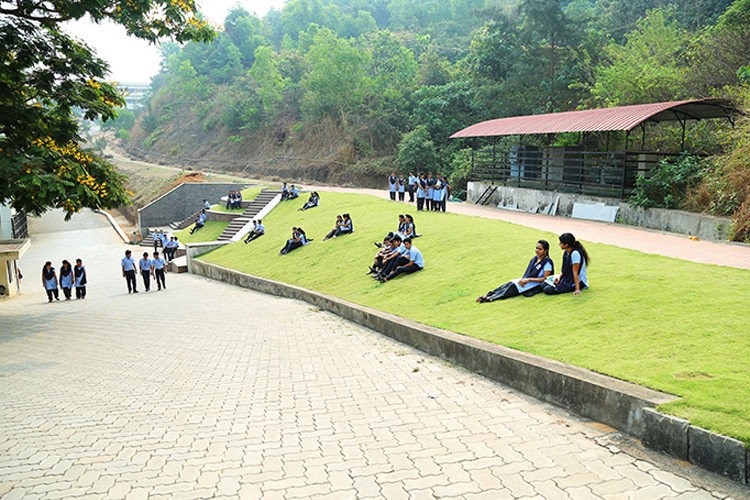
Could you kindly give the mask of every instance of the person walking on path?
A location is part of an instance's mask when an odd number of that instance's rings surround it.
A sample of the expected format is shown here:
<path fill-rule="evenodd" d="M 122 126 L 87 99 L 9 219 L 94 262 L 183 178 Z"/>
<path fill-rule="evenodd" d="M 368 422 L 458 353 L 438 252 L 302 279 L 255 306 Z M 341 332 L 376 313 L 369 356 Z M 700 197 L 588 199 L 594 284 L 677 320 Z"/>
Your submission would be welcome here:
<path fill-rule="evenodd" d="M 125 251 L 125 257 L 121 261 L 122 272 L 122 276 L 126 279 L 128 289 L 128 293 L 138 293 L 137 288 L 135 273 L 136 262 L 132 257 L 130 249 Z"/>
<path fill-rule="evenodd" d="M 162 288 L 166 289 L 165 279 L 166 267 L 166 263 L 164 259 L 160 257 L 158 252 L 153 252 L 152 267 L 159 292 Z"/>
<path fill-rule="evenodd" d="M 76 293 L 76 299 L 85 299 L 86 294 L 87 276 L 85 266 L 84 268 L 81 258 L 76 259 L 76 264 L 74 268 L 74 274 Z"/>
<path fill-rule="evenodd" d="M 139 266 L 145 289 L 146 293 L 150 291 L 150 278 L 153 273 L 152 268 L 152 261 L 150 260 L 147 252 L 143 252 L 143 258 L 139 262 Z"/>
<path fill-rule="evenodd" d="M 68 260 L 63 260 L 61 267 L 59 281 L 65 297 L 65 300 L 71 300 L 72 290 L 74 283 L 74 277 L 73 270 L 71 265 Z"/>
<path fill-rule="evenodd" d="M 51 261 L 47 261 L 44 266 L 42 272 L 42 283 L 48 298 L 48 302 L 52 302 L 54 295 L 54 299 L 59 301 L 58 279 L 54 268 Z"/>

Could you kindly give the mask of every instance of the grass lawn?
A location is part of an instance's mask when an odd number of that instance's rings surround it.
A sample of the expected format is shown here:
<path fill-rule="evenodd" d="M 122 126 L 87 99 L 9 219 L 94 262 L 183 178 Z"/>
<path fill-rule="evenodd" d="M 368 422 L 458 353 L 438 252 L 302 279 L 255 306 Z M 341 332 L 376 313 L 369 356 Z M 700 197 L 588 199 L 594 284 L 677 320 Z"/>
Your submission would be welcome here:
<path fill-rule="evenodd" d="M 245 201 L 251 201 L 255 199 L 258 195 L 266 186 L 254 186 L 245 189 L 241 191 L 242 195 L 242 199 Z M 226 202 L 222 202 L 212 206 L 210 210 L 214 211 L 228 213 L 234 213 L 241 214 L 245 210 L 244 208 L 234 209 L 226 209 Z"/>
<path fill-rule="evenodd" d="M 605 245 L 584 243 L 592 259 L 587 271 L 592 287 L 581 295 L 520 297 L 488 304 L 476 304 L 473 298 L 523 273 L 538 238 L 548 239 L 557 273 L 562 261 L 556 235 L 500 221 L 458 215 L 417 212 L 414 207 L 362 195 L 323 192 L 320 207 L 298 213 L 300 203 L 282 203 L 264 220 L 267 235 L 248 245 L 237 242 L 200 257 L 204 260 L 248 273 L 309 288 L 441 328 L 579 366 L 680 396 L 682 400 L 662 406 L 661 410 L 690 420 L 694 424 L 750 443 L 750 340 L 744 311 L 750 294 L 750 271 L 693 263 Z M 418 233 L 425 235 L 414 241 L 425 257 L 425 270 L 381 285 L 365 275 L 377 249 L 372 244 L 397 225 L 397 214 L 407 212 L 414 215 Z M 278 255 L 293 226 L 302 226 L 314 242 L 285 256 Z M 333 226 L 336 213 L 350 212 L 356 233 L 327 241 L 322 238 Z M 561 219 L 559 232 L 565 232 L 565 222 Z"/>
<path fill-rule="evenodd" d="M 209 221 L 205 223 L 203 228 L 191 235 L 190 230 L 194 226 L 192 225 L 185 229 L 179 231 L 174 234 L 178 239 L 181 244 L 215 241 L 229 224 L 228 222 Z"/>

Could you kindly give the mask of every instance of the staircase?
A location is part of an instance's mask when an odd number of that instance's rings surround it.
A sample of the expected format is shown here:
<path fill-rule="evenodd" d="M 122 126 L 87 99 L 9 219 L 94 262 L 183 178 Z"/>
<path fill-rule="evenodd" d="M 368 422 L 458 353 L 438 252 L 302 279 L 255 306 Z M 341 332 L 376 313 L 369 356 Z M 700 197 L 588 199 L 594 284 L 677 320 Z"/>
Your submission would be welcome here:
<path fill-rule="evenodd" d="M 489 185 L 483 193 L 477 200 L 475 203 L 477 205 L 484 205 L 488 202 L 490 198 L 497 190 L 499 186 L 493 185 Z"/>
<path fill-rule="evenodd" d="M 195 223 L 196 220 L 201 210 L 197 211 L 181 221 L 177 222 L 173 222 L 168 225 L 173 231 L 177 231 L 186 228 Z"/>
<path fill-rule="evenodd" d="M 281 194 L 281 190 L 275 189 L 264 189 L 259 193 L 255 199 L 250 202 L 244 212 L 240 215 L 232 220 L 227 227 L 217 239 L 217 241 L 228 241 L 234 236 L 249 222 L 269 204 L 277 195 Z"/>

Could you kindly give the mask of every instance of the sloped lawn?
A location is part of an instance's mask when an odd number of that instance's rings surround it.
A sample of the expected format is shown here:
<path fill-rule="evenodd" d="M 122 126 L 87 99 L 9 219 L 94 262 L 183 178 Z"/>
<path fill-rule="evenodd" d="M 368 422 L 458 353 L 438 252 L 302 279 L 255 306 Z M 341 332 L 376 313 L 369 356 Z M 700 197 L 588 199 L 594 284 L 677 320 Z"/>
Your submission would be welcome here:
<path fill-rule="evenodd" d="M 296 211 L 304 200 L 283 203 L 264 220 L 267 235 L 247 245 L 238 242 L 204 255 L 200 259 L 240 271 L 309 288 L 431 325 L 585 368 L 680 396 L 682 400 L 662 406 L 661 410 L 690 420 L 693 424 L 750 442 L 750 337 L 746 313 L 750 287 L 750 271 L 693 263 L 600 244 L 584 244 L 592 257 L 588 273 L 592 288 L 581 295 L 519 297 L 490 304 L 476 304 L 473 298 L 522 273 L 539 238 L 549 240 L 557 272 L 562 262 L 556 235 L 499 221 L 451 214 L 419 212 L 410 206 L 365 195 L 321 193 L 321 206 L 305 212 Z M 408 212 L 415 216 L 418 233 L 425 235 L 414 241 L 425 257 L 425 270 L 381 285 L 365 274 L 377 250 L 373 243 L 397 226 L 397 214 Z M 293 226 L 302 226 L 314 242 L 285 256 L 278 255 Z M 333 227 L 335 215 L 345 212 L 351 213 L 356 233 L 323 242 L 323 236 Z M 566 232 L 565 221 L 561 218 L 559 232 Z"/>

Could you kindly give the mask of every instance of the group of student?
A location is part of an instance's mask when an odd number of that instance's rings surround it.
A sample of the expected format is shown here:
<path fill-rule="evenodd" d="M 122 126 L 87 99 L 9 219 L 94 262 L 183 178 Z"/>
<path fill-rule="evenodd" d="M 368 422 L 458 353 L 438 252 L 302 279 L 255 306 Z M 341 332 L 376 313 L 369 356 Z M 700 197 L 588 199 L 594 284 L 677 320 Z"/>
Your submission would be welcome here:
<path fill-rule="evenodd" d="M 246 244 L 255 239 L 264 235 L 265 233 L 265 227 L 262 223 L 262 219 L 252 220 L 253 227 L 248 233 L 244 241 L 245 245 Z"/>
<path fill-rule="evenodd" d="M 242 201 L 242 193 L 239 191 L 229 191 L 227 197 L 226 209 L 240 209 Z M 210 203 L 208 208 L 210 209 Z M 204 206 L 205 209 L 205 203 Z"/>
<path fill-rule="evenodd" d="M 159 229 L 154 232 L 153 237 L 154 252 L 157 252 L 158 245 L 162 247 L 164 256 L 168 262 L 174 260 L 175 254 L 179 246 L 179 242 L 177 236 L 168 236 L 164 231 Z"/>
<path fill-rule="evenodd" d="M 554 275 L 554 264 L 549 255 L 550 244 L 545 240 L 538 240 L 535 249 L 535 256 L 531 258 L 522 277 L 508 282 L 476 298 L 476 302 L 483 303 L 514 297 L 520 295 L 530 297 L 539 293 L 550 295 L 569 293 L 580 295 L 583 289 L 589 288 L 586 267 L 590 260 L 588 253 L 580 242 L 570 233 L 564 233 L 559 236 L 559 246 L 563 250 L 561 271 L 559 275 Z"/>
<path fill-rule="evenodd" d="M 376 253 L 373 265 L 369 267 L 367 274 L 371 274 L 373 278 L 381 283 L 391 280 L 403 274 L 409 274 L 424 269 L 424 260 L 421 253 L 413 243 L 411 237 L 402 238 L 402 235 L 398 234 L 389 233 L 380 245 L 380 250 Z"/>
<path fill-rule="evenodd" d="M 128 289 L 128 293 L 138 293 L 136 275 L 136 270 L 140 271 L 144 286 L 146 292 L 150 291 L 151 278 L 155 278 L 158 290 L 166 289 L 165 277 L 167 270 L 166 261 L 161 257 L 157 251 L 153 252 L 153 258 L 149 258 L 148 252 L 144 252 L 142 258 L 138 262 L 136 268 L 136 262 L 130 250 L 126 250 L 125 255 L 121 261 L 122 275 L 126 280 Z"/>
<path fill-rule="evenodd" d="M 293 183 L 290 188 L 285 181 L 282 186 L 282 190 L 281 201 L 285 201 L 293 199 L 298 198 L 299 194 L 299 191 Z"/>
<path fill-rule="evenodd" d="M 352 233 L 354 230 L 353 226 L 353 222 L 351 218 L 349 213 L 345 213 L 342 215 L 337 215 L 335 225 L 333 229 L 324 237 L 324 241 L 332 238 L 336 238 L 339 236 Z"/>
<path fill-rule="evenodd" d="M 61 264 L 59 278 L 55 269 L 51 261 L 47 261 L 44 265 L 42 271 L 42 283 L 48 298 L 48 302 L 55 300 L 59 301 L 59 288 L 62 288 L 65 300 L 71 300 L 72 294 L 72 288 L 76 288 L 76 299 L 84 299 L 86 295 L 87 275 L 81 259 L 76 259 L 76 265 L 72 267 L 68 260 L 63 260 Z"/>
<path fill-rule="evenodd" d="M 434 176 L 432 172 L 425 173 L 421 172 L 417 175 L 410 171 L 407 179 L 402 175 L 398 176 L 393 172 L 388 178 L 388 182 L 390 199 L 395 201 L 398 194 L 398 201 L 405 201 L 405 192 L 409 192 L 409 203 L 414 203 L 416 194 L 416 204 L 418 212 L 424 210 L 445 212 L 448 198 L 450 193 L 450 185 L 445 177 L 439 173 Z"/>
<path fill-rule="evenodd" d="M 320 196 L 316 191 L 312 191 L 310 195 L 307 202 L 300 208 L 297 210 L 301 211 L 305 211 L 312 208 L 319 206 L 320 202 Z"/>

